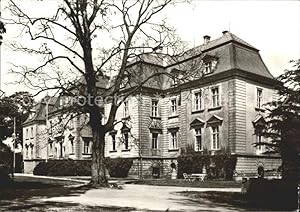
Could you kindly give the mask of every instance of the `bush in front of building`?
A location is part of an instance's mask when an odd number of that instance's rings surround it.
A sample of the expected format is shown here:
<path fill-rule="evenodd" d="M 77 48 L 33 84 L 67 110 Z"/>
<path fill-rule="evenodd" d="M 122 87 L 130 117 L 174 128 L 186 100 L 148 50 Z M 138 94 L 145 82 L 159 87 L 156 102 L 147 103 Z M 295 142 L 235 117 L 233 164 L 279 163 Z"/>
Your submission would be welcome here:
<path fill-rule="evenodd" d="M 274 179 L 268 180 L 270 179 L 255 178 L 251 178 L 248 180 L 244 180 L 242 187 L 246 189 L 244 189 L 244 195 L 247 197 L 248 201 L 254 202 L 256 206 L 261 207 L 267 206 L 271 206 L 273 210 L 278 210 L 282 211 L 291 210 L 296 210 L 298 205 L 298 200 L 297 181 L 291 181 L 278 179 Z"/>
<path fill-rule="evenodd" d="M 91 174 L 91 161 L 86 161 L 80 160 L 82 161 L 68 160 L 51 160 L 47 162 L 40 162 L 34 169 L 33 173 L 34 175 L 55 176 L 90 176 Z"/>
<path fill-rule="evenodd" d="M 233 172 L 234 172 L 237 160 L 236 156 L 228 154 L 223 153 L 214 155 L 205 154 L 194 152 L 190 153 L 186 153 L 181 155 L 177 158 L 178 164 L 178 178 L 183 178 L 183 173 L 191 174 L 194 173 L 203 173 L 204 170 L 207 174 L 207 177 L 211 179 L 224 179 L 229 180 L 233 179 Z"/>
<path fill-rule="evenodd" d="M 9 169 L 6 165 L 0 164 L 0 187 L 6 186 L 10 181 L 11 183 L 11 180 L 9 176 Z"/>
<path fill-rule="evenodd" d="M 110 177 L 122 178 L 127 177 L 130 169 L 133 163 L 133 160 L 128 158 L 107 158 L 106 161 L 106 166 L 107 166 Z"/>

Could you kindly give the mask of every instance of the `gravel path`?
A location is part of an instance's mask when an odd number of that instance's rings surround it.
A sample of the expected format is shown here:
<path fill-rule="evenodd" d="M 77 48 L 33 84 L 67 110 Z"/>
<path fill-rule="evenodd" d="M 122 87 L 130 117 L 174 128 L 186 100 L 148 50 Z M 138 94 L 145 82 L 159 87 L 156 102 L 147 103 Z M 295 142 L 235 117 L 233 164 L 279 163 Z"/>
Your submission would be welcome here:
<path fill-rule="evenodd" d="M 175 192 L 188 191 L 217 191 L 240 192 L 240 188 L 193 188 L 181 187 L 159 186 L 137 185 L 127 184 L 123 185 L 123 189 L 93 189 L 89 190 L 84 193 L 77 196 L 71 196 L 47 198 L 42 200 L 43 201 L 65 202 L 72 203 L 78 203 L 84 205 L 110 207 L 112 206 L 117 207 L 130 207 L 135 208 L 139 211 L 204 211 L 241 211 L 241 209 L 235 208 L 225 205 L 215 205 L 205 201 L 201 201 L 201 204 L 192 199 L 181 195 Z"/>

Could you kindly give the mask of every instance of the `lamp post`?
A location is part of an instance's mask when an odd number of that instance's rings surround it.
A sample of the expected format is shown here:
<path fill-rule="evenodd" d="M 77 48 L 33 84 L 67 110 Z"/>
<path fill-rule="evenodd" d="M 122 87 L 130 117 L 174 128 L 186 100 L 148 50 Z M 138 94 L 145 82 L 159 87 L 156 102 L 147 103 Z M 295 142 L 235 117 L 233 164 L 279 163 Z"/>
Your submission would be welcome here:
<path fill-rule="evenodd" d="M 16 164 L 15 160 L 16 160 L 15 156 L 15 152 L 16 136 L 16 117 L 14 117 L 14 132 L 12 136 L 13 138 L 13 149 L 12 147 L 13 151 L 13 165 L 12 174 L 12 178 L 14 178 L 15 168 Z"/>
<path fill-rule="evenodd" d="M 47 133 L 46 148 L 46 164 L 48 161 L 49 153 L 48 144 L 50 140 L 49 127 L 52 127 L 48 125 L 49 121 L 49 101 L 50 97 L 46 99 L 45 98 L 46 104 L 46 129 Z"/>

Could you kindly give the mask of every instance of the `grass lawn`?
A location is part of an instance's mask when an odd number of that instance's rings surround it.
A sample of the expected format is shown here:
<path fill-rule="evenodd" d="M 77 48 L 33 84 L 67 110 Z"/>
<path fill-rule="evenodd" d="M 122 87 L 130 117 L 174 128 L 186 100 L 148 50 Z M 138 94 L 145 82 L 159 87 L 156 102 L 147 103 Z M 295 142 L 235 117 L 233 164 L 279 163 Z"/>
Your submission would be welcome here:
<path fill-rule="evenodd" d="M 103 212 L 110 211 L 132 211 L 135 209 L 133 208 L 108 207 L 90 206 L 82 205 L 74 203 L 61 203 L 57 202 L 41 201 L 41 199 L 53 197 L 76 195 L 84 192 L 89 188 L 85 187 L 72 188 L 63 186 L 64 185 L 71 185 L 72 182 L 61 181 L 57 180 L 41 179 L 26 177 L 17 177 L 15 181 L 0 188 L 0 211 L 46 211 L 92 211 L 99 211 Z"/>
<path fill-rule="evenodd" d="M 147 179 L 143 180 L 139 180 L 131 182 L 129 183 L 137 184 L 148 185 L 167 186 L 189 187 L 193 187 L 212 188 L 241 188 L 241 182 L 230 181 L 214 180 L 205 180 L 204 182 L 196 181 L 186 181 L 182 179 L 173 179 L 175 180 L 169 179 Z"/>

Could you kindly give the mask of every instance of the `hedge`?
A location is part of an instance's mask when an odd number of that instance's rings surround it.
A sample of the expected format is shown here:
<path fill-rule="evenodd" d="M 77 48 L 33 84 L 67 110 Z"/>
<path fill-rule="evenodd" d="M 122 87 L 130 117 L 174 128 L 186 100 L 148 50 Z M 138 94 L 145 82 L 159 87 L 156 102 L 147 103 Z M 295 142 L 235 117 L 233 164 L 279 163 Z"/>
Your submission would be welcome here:
<path fill-rule="evenodd" d="M 34 168 L 33 175 L 54 176 L 91 176 L 91 161 L 83 160 L 50 160 L 47 162 L 41 162 Z M 105 161 L 106 167 L 111 177 L 127 177 L 130 169 L 132 165 L 133 161 L 132 159 L 124 158 L 106 158 Z"/>
<path fill-rule="evenodd" d="M 9 176 L 9 168 L 6 166 L 2 164 L 0 164 L 0 187 L 4 186 L 8 183 L 12 181 L 11 180 Z"/>
<path fill-rule="evenodd" d="M 132 159 L 124 158 L 116 158 L 112 159 L 108 159 L 107 161 L 107 165 L 109 173 L 110 176 L 113 177 L 122 178 L 127 177 L 130 169 L 133 163 L 133 161 Z"/>
<path fill-rule="evenodd" d="M 90 176 L 91 174 L 91 161 L 87 161 L 81 160 L 82 161 L 68 160 L 51 160 L 46 163 L 47 162 L 40 162 L 34 169 L 33 173 L 34 175 L 55 176 Z"/>
<path fill-rule="evenodd" d="M 235 169 L 237 159 L 236 156 L 228 154 L 221 154 L 211 155 L 198 153 L 194 153 L 188 153 L 180 155 L 177 159 L 178 163 L 178 178 L 183 178 L 183 173 L 189 173 L 187 174 L 196 173 L 202 173 L 204 168 L 209 178 L 221 178 L 231 180 L 233 177 L 233 172 Z"/>

